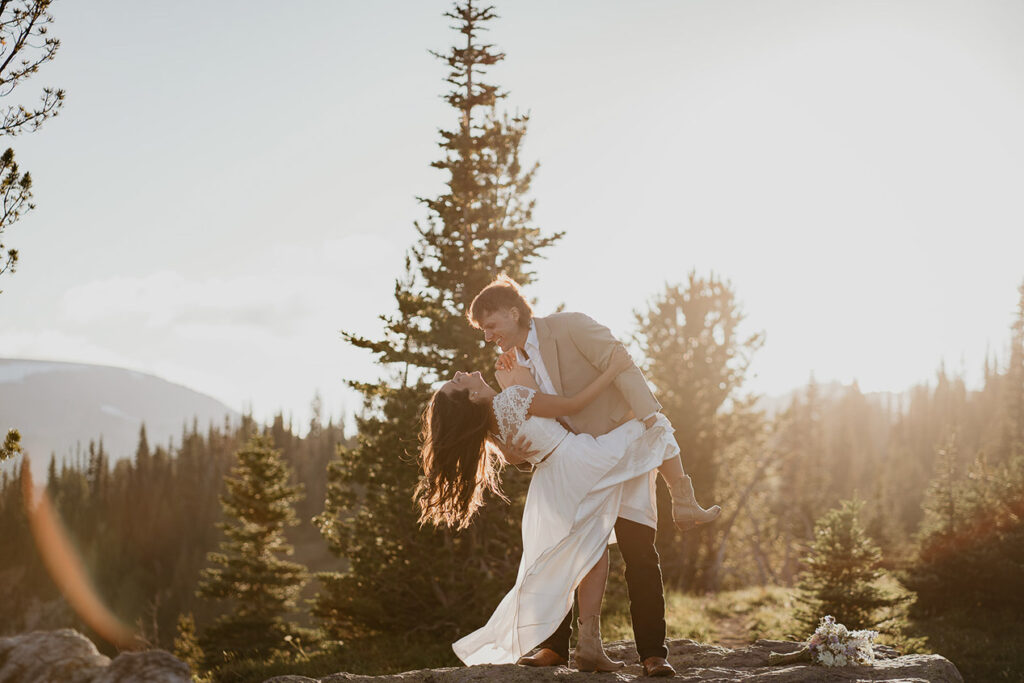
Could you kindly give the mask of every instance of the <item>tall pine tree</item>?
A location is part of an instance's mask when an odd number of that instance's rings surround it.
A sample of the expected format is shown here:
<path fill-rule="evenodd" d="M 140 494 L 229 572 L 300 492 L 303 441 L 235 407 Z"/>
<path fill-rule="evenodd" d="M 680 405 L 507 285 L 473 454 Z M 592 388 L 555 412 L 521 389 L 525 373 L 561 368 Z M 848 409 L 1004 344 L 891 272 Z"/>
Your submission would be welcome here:
<path fill-rule="evenodd" d="M 199 642 L 205 654 L 207 667 L 221 664 L 225 653 L 241 657 L 261 657 L 286 647 L 285 637 L 296 632 L 296 628 L 285 620 L 305 579 L 305 567 L 283 559 L 294 551 L 283 535 L 286 527 L 298 524 L 293 506 L 301 495 L 301 486 L 290 484 L 290 469 L 267 437 L 256 435 L 238 452 L 236 465 L 225 480 L 227 490 L 221 499 L 226 521 L 220 524 L 227 538 L 221 545 L 221 552 L 208 554 L 209 561 L 218 566 L 203 570 L 198 593 L 205 598 L 230 601 L 233 608 L 202 633 Z"/>
<path fill-rule="evenodd" d="M 667 285 L 663 292 L 654 297 L 646 311 L 635 313 L 637 328 L 635 337 L 646 357 L 644 369 L 656 387 L 663 414 L 674 424 L 685 470 L 691 476 L 698 500 L 705 504 L 720 503 L 726 511 L 739 500 L 721 498 L 728 487 L 719 486 L 719 470 L 729 473 L 729 480 L 746 482 L 753 472 L 737 472 L 735 467 L 723 467 L 726 449 L 743 435 L 750 435 L 760 429 L 760 418 L 752 412 L 752 402 L 739 396 L 752 357 L 763 343 L 763 334 L 741 335 L 740 325 L 745 319 L 732 284 L 713 275 L 705 278 L 691 270 L 684 285 Z M 658 496 L 659 514 L 658 543 L 665 583 L 677 586 L 712 588 L 717 584 L 716 551 L 729 528 L 730 513 L 704 533 L 691 535 L 688 543 L 672 523 L 671 498 L 666 487 L 660 483 Z"/>
<path fill-rule="evenodd" d="M 483 80 L 485 70 L 505 57 L 480 39 L 487 23 L 496 17 L 492 7 L 481 8 L 467 0 L 446 13 L 460 34 L 460 44 L 437 56 L 451 68 L 446 80 L 453 87 L 444 98 L 455 111 L 455 129 L 441 131 L 441 157 L 430 165 L 447 173 L 446 189 L 436 198 L 419 198 L 429 212 L 425 223 L 415 223 L 418 238 L 406 258 L 406 272 L 395 284 L 396 315 L 382 317 L 386 331 L 379 341 L 345 333 L 346 341 L 373 354 L 389 375 L 379 383 L 349 383 L 364 395 L 366 411 L 358 421 L 359 436 L 354 448 L 341 447 L 329 470 L 325 511 L 316 520 L 332 551 L 348 560 L 347 572 L 321 574 L 322 588 L 312 610 L 334 638 L 373 631 L 407 632 L 424 630 L 453 633 L 479 623 L 514 580 L 520 548 L 519 522 L 525 478 L 513 471 L 504 478 L 513 502 L 511 508 L 492 500 L 471 528 L 461 533 L 418 527 L 418 510 L 411 499 L 420 474 L 413 457 L 418 446 L 419 418 L 431 392 L 431 382 L 452 375 L 455 370 L 492 369 L 495 355 L 466 321 L 465 312 L 476 293 L 502 271 L 524 285 L 533 280 L 530 264 L 562 234 L 544 236 L 532 223 L 533 201 L 526 197 L 538 165 L 522 167 L 521 150 L 529 116 L 498 114 L 495 105 L 508 94 Z"/>
<path fill-rule="evenodd" d="M 1005 422 L 1004 440 L 1001 449 L 1006 460 L 1010 461 L 1024 457 L 1024 281 L 1018 289 L 1019 297 L 1015 318 L 1011 326 L 1010 349 L 1008 367 L 1006 375 L 1006 404 L 1007 418 Z"/>

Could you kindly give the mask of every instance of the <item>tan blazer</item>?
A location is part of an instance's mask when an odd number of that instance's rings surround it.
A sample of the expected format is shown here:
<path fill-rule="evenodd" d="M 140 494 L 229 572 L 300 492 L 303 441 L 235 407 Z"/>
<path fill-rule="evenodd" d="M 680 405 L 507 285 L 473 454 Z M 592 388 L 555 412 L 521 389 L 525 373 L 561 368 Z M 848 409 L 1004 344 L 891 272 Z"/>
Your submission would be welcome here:
<path fill-rule="evenodd" d="M 582 390 L 606 368 L 614 350 L 620 344 L 606 327 L 601 325 L 585 314 L 572 312 L 562 312 L 543 317 L 534 317 L 542 360 L 559 395 L 572 396 Z M 632 417 L 643 418 L 660 410 L 661 406 L 652 393 L 642 372 L 634 364 L 632 368 L 623 372 L 590 404 L 580 412 L 568 418 L 569 424 L 578 432 L 598 436 L 608 432 Z"/>

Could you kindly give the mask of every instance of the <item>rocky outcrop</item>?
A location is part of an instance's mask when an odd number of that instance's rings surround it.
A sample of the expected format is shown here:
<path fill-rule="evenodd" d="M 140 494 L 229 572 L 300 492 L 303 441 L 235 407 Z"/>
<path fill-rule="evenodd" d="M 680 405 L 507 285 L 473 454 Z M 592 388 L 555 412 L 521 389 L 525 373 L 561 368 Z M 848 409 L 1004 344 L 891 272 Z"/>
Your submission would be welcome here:
<path fill-rule="evenodd" d="M 776 683 L 838 681 L 886 681 L 948 683 L 962 683 L 963 679 L 953 663 L 938 655 L 913 655 L 901 656 L 891 648 L 875 646 L 877 662 L 871 667 L 826 668 L 805 664 L 770 666 L 767 660 L 770 652 L 790 653 L 799 649 L 803 644 L 785 641 L 760 640 L 745 648 L 736 650 L 685 640 L 674 640 L 669 643 L 669 661 L 677 670 L 676 680 L 726 683 L 732 681 Z M 317 679 L 295 676 L 281 676 L 268 679 L 265 683 L 377 683 L 389 681 L 436 683 L 464 683 L 489 681 L 508 682 L 557 681 L 561 683 L 571 681 L 626 681 L 642 678 L 642 671 L 631 641 L 622 641 L 605 645 L 611 657 L 626 661 L 627 667 L 617 672 L 604 674 L 582 673 L 563 667 L 535 669 L 510 665 L 463 667 L 414 671 L 391 675 L 373 676 L 340 673 Z"/>
<path fill-rule="evenodd" d="M 131 682 L 164 683 L 190 683 L 192 679 L 188 665 L 163 650 L 121 653 L 113 660 L 99 652 L 89 639 L 71 628 L 54 631 L 38 631 L 0 639 L 0 683 L 127 683 Z"/>

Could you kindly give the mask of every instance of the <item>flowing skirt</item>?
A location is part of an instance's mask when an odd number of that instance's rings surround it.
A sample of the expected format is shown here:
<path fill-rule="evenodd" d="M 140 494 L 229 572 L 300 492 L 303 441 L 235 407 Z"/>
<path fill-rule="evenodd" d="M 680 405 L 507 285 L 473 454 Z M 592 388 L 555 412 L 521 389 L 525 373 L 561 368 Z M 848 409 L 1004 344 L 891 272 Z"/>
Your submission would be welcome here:
<path fill-rule="evenodd" d="M 640 478 L 649 479 L 662 462 L 679 454 L 670 422 L 659 413 L 655 425 L 646 430 L 638 420 L 630 420 L 609 433 L 596 438 L 585 434 L 569 434 L 534 472 L 529 487 L 522 520 L 523 552 L 515 585 L 504 597 L 485 626 L 452 644 L 456 654 L 466 665 L 514 663 L 552 634 L 571 610 L 574 592 L 585 575 L 595 565 L 611 541 L 623 497 L 623 486 Z"/>

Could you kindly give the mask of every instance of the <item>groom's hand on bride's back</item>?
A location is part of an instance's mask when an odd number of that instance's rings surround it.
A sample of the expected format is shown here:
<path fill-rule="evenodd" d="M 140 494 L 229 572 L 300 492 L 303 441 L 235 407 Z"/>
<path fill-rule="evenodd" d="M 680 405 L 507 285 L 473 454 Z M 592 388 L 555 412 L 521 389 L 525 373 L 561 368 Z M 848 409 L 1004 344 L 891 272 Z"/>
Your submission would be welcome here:
<path fill-rule="evenodd" d="M 537 454 L 538 450 L 533 450 L 531 443 L 525 436 L 520 435 L 507 444 L 497 440 L 498 447 L 507 463 L 509 463 L 524 471 L 530 471 L 532 465 L 527 459 Z"/>

